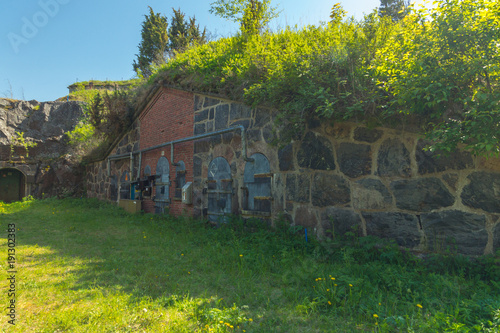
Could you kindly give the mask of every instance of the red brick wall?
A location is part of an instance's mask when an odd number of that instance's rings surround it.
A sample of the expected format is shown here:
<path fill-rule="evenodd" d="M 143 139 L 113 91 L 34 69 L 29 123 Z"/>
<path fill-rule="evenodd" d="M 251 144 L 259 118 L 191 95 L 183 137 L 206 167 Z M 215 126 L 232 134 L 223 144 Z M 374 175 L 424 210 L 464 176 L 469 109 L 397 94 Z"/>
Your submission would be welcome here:
<path fill-rule="evenodd" d="M 140 149 L 143 149 L 171 141 L 188 137 L 193 136 L 194 112 L 194 97 L 192 93 L 168 88 L 163 88 L 156 95 L 144 111 L 140 117 Z M 171 200 L 170 209 L 170 213 L 174 215 L 180 215 L 184 213 L 190 216 L 192 215 L 192 205 L 186 205 L 174 199 L 175 193 L 175 166 L 171 163 L 181 161 L 185 162 L 186 172 L 186 182 L 193 182 L 193 161 L 194 145 L 192 141 L 174 145 L 174 161 L 171 161 L 171 156 L 170 145 L 151 151 L 146 152 L 142 154 L 141 173 L 142 178 L 144 175 L 144 168 L 149 165 L 154 176 L 158 160 L 162 155 L 166 157 L 170 165 L 170 196 Z M 154 212 L 154 202 L 147 199 L 143 201 L 143 208 L 145 212 Z M 154 188 L 152 195 L 155 196 Z"/>

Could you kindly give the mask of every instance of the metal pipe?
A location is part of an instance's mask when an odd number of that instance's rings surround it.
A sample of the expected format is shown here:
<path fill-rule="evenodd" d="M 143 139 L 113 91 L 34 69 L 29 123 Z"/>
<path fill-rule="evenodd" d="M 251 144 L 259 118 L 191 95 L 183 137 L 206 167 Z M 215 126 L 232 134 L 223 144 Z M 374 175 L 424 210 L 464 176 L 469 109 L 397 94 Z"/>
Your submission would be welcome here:
<path fill-rule="evenodd" d="M 132 159 L 133 154 L 140 154 L 142 159 L 142 153 L 150 151 L 170 145 L 171 147 L 171 161 L 173 165 L 178 165 L 174 161 L 174 150 L 173 148 L 174 144 L 197 140 L 213 136 L 231 132 L 239 130 L 241 131 L 242 147 L 242 154 L 244 161 L 254 162 L 254 159 L 248 157 L 247 152 L 246 131 L 245 127 L 241 125 L 236 126 L 220 130 L 214 132 L 206 133 L 184 138 L 171 141 L 167 142 L 140 150 L 135 152 L 110 156 L 108 158 L 108 175 L 109 177 L 110 161 L 113 160 L 117 160 L 121 159 L 128 158 Z"/>

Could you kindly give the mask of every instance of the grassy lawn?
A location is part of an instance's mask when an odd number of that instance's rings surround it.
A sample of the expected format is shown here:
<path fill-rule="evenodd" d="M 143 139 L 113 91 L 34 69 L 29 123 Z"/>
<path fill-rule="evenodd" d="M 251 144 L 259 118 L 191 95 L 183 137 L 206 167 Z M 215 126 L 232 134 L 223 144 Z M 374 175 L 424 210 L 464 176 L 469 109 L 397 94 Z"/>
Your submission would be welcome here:
<path fill-rule="evenodd" d="M 400 251 L 397 247 L 369 238 L 352 238 L 321 245 L 312 240 L 306 243 L 300 228 L 283 226 L 271 230 L 255 221 L 244 224 L 236 220 L 219 228 L 213 228 L 200 221 L 145 215 L 130 215 L 111 205 L 88 199 L 28 201 L 7 205 L 0 203 L 0 249 L 4 277 L 0 281 L 0 330 L 10 332 L 500 332 L 500 270 L 497 256 L 473 261 L 463 257 L 433 256 L 420 259 Z M 8 324 L 9 297 L 8 228 L 15 224 L 15 296 L 16 326 Z"/>

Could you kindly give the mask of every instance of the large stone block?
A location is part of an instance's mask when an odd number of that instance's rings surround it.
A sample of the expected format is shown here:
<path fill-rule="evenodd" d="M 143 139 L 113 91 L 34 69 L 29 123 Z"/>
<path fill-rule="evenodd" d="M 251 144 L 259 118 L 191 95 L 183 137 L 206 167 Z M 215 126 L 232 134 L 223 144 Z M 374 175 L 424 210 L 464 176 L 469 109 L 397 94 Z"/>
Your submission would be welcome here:
<path fill-rule="evenodd" d="M 317 219 L 315 214 L 314 213 L 309 207 L 305 206 L 299 206 L 296 211 L 294 220 L 295 224 L 303 226 L 303 227 L 311 229 L 316 228 L 317 224 Z"/>
<path fill-rule="evenodd" d="M 257 108 L 256 111 L 255 116 L 255 120 L 253 126 L 259 128 L 259 127 L 263 127 L 268 124 L 271 120 L 271 111 L 267 109 L 259 108 Z"/>
<path fill-rule="evenodd" d="M 404 144 L 397 139 L 387 139 L 382 144 L 378 153 L 378 170 L 377 175 L 385 177 L 391 177 L 396 176 L 403 177 L 407 177 L 411 176 L 411 168 L 410 155 Z"/>
<path fill-rule="evenodd" d="M 421 214 L 421 219 L 422 227 L 426 236 L 428 249 L 435 251 L 443 251 L 450 250 L 464 254 L 479 255 L 483 254 L 485 248 L 488 240 L 488 235 L 485 226 L 485 216 L 454 210 L 425 214 Z"/>
<path fill-rule="evenodd" d="M 194 121 L 195 123 L 207 120 L 208 118 L 208 109 L 206 109 L 195 113 Z"/>
<path fill-rule="evenodd" d="M 306 174 L 286 174 L 286 200 L 305 203 L 309 203 L 310 189 L 310 176 Z"/>
<path fill-rule="evenodd" d="M 453 205 L 455 199 L 446 188 L 440 179 L 436 178 L 421 178 L 423 179 L 407 180 L 401 180 L 392 182 L 390 186 L 396 201 L 396 206 L 401 209 L 423 212 L 428 212 L 432 210 Z"/>
<path fill-rule="evenodd" d="M 279 165 L 280 171 L 290 171 L 294 170 L 293 155 L 293 144 L 289 144 L 284 147 L 283 148 L 278 150 L 278 155 Z"/>
<path fill-rule="evenodd" d="M 369 175 L 371 172 L 372 159 L 371 156 L 371 148 L 369 145 L 349 143 L 341 143 L 338 149 L 338 161 L 341 171 L 347 176 L 352 178 L 356 178 L 365 175 Z"/>
<path fill-rule="evenodd" d="M 353 207 L 356 209 L 365 210 L 384 209 L 391 208 L 393 200 L 391 195 L 386 187 L 380 180 L 374 179 L 363 179 L 354 183 L 352 188 L 353 196 L 352 194 Z"/>
<path fill-rule="evenodd" d="M 500 174 L 484 172 L 474 172 L 468 176 L 470 183 L 464 187 L 461 197 L 463 204 L 470 207 L 480 209 L 492 213 L 500 213 Z"/>
<path fill-rule="evenodd" d="M 368 142 L 369 143 L 373 143 L 375 142 L 382 137 L 383 133 L 382 131 L 375 129 L 371 129 L 364 127 L 359 127 L 355 129 L 354 134 L 354 139 L 358 141 Z"/>
<path fill-rule="evenodd" d="M 239 120 L 243 118 L 251 118 L 251 114 L 252 112 L 251 108 L 243 104 L 237 103 L 233 103 L 231 104 L 230 113 L 230 121 Z"/>
<path fill-rule="evenodd" d="M 499 222 L 494 229 L 493 240 L 494 252 L 500 250 L 500 220 Z"/>
<path fill-rule="evenodd" d="M 343 178 L 337 175 L 320 173 L 318 173 L 313 177 L 312 190 L 312 201 L 313 205 L 321 207 L 332 206 L 346 204 L 350 202 L 350 188 L 348 182 Z"/>
<path fill-rule="evenodd" d="M 417 145 L 416 154 L 416 158 L 419 174 L 423 174 L 441 172 L 445 171 L 449 169 L 456 170 L 460 170 L 473 167 L 474 165 L 471 154 L 467 152 L 452 152 L 447 155 L 444 155 L 440 152 L 435 152 L 425 151 L 424 148 L 428 144 L 425 140 L 420 140 Z"/>
<path fill-rule="evenodd" d="M 297 154 L 298 165 L 301 167 L 319 170 L 335 170 L 335 164 L 332 145 L 325 137 L 317 136 L 312 132 L 308 132 L 302 141 L 300 149 Z"/>
<path fill-rule="evenodd" d="M 216 107 L 215 116 L 215 130 L 223 129 L 228 127 L 229 111 L 229 104 L 221 104 Z"/>
<path fill-rule="evenodd" d="M 328 207 L 321 215 L 321 220 L 323 229 L 326 235 L 335 237 L 336 236 L 341 235 L 341 236 L 348 232 L 354 232 L 356 231 L 359 236 L 360 232 L 361 220 L 360 215 L 349 209 L 345 209 L 334 207 Z"/>
<path fill-rule="evenodd" d="M 367 234 L 383 238 L 395 239 L 398 245 L 410 248 L 415 247 L 420 244 L 420 236 L 418 220 L 416 216 L 408 214 L 395 212 L 375 212 L 373 213 L 362 213 L 363 216 L 366 222 L 366 226 Z"/>
<path fill-rule="evenodd" d="M 203 105 L 203 109 L 204 108 L 216 105 L 220 103 L 220 100 L 208 97 L 205 97 Z"/>

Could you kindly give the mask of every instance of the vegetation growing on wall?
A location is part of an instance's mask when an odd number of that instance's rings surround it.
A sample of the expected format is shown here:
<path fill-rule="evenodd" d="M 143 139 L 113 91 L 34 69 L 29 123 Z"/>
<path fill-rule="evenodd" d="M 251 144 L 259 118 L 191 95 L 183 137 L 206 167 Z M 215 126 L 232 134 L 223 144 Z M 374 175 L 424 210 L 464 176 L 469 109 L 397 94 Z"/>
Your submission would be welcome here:
<path fill-rule="evenodd" d="M 328 24 L 306 27 L 300 30 L 290 28 L 274 33 L 266 32 L 221 39 L 179 54 L 164 65 L 150 79 L 150 84 L 163 82 L 184 88 L 219 94 L 251 104 L 267 105 L 280 110 L 281 120 L 288 122 L 292 137 L 304 129 L 307 118 L 316 116 L 324 119 L 365 121 L 370 124 L 386 124 L 389 118 L 398 120 L 417 119 L 436 144 L 434 148 L 450 151 L 461 145 L 477 154 L 490 155 L 499 153 L 499 97 L 498 89 L 500 30 L 500 6 L 497 2 L 485 0 L 450 0 L 428 10 L 410 8 L 410 13 L 402 20 L 395 22 L 388 17 L 381 17 L 374 12 L 359 22 L 352 19 L 339 20 L 337 16 Z"/>

